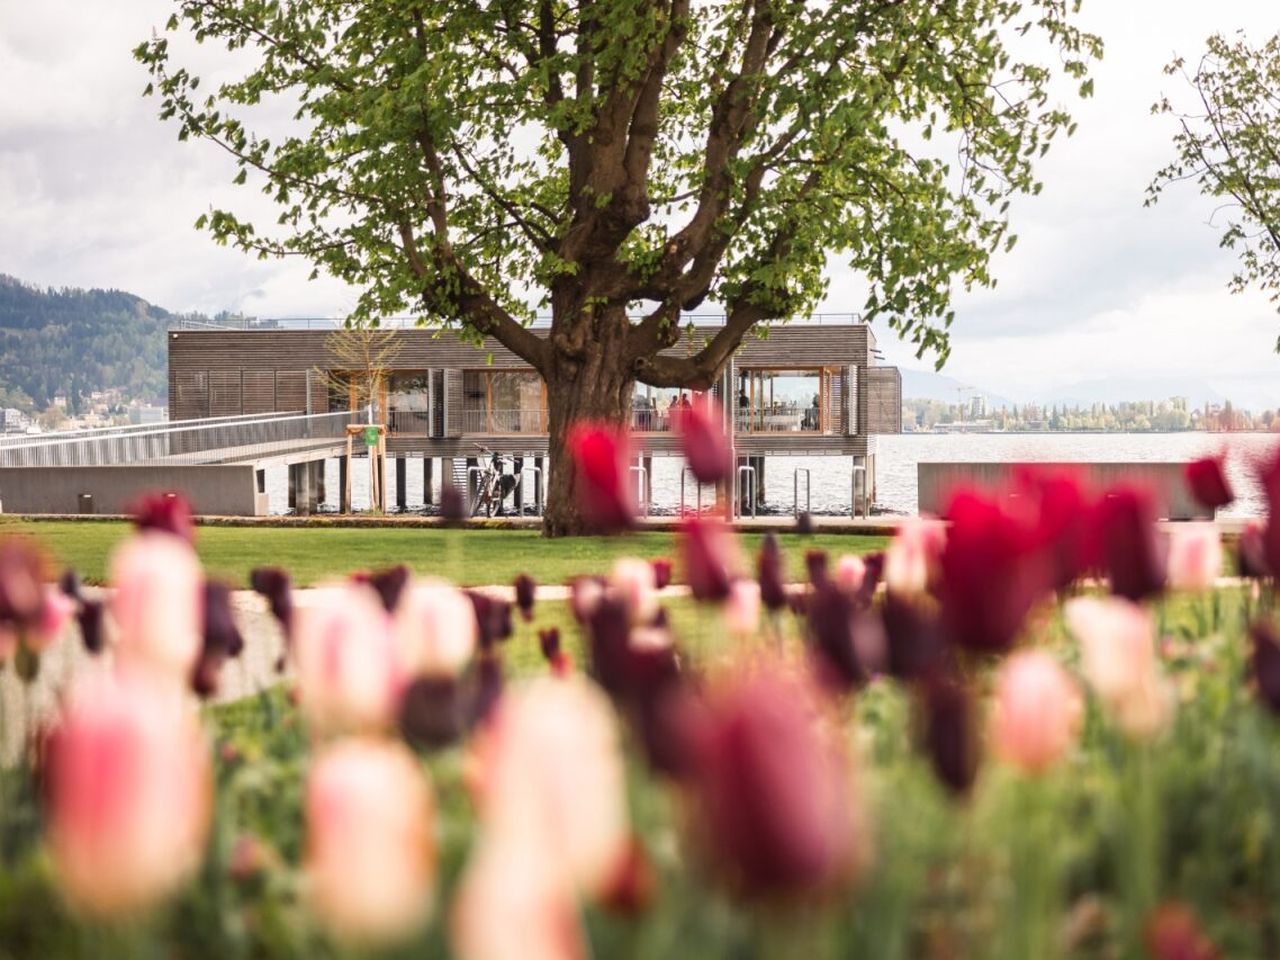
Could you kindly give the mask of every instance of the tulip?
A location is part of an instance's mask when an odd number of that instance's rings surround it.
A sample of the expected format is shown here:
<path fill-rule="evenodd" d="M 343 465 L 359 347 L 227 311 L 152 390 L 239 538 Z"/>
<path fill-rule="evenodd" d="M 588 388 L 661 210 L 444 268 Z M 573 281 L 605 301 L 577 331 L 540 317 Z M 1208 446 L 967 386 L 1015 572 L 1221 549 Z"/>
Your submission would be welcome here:
<path fill-rule="evenodd" d="M 388 613 L 395 613 L 403 591 L 410 579 L 411 575 L 409 568 L 403 564 L 356 579 L 367 581 L 377 593 L 384 607 Z"/>
<path fill-rule="evenodd" d="M 584 623 L 604 596 L 607 582 L 604 578 L 596 576 L 581 576 L 573 579 L 570 583 L 570 610 L 575 620 L 579 623 Z"/>
<path fill-rule="evenodd" d="M 1063 590 L 1094 566 L 1097 548 L 1095 532 L 1092 528 L 1093 498 L 1078 472 L 1073 469 L 1036 467 L 1022 471 L 1018 478 L 1018 493 L 1030 496 L 1034 514 L 1034 537 L 1048 567 L 1051 588 Z"/>
<path fill-rule="evenodd" d="M 758 559 L 758 576 L 761 589 L 761 598 L 765 606 L 772 612 L 776 612 L 786 606 L 787 602 L 785 584 L 784 563 L 777 538 L 771 531 L 764 539 Z"/>
<path fill-rule="evenodd" d="M 1103 560 L 1114 594 L 1136 602 L 1158 594 L 1165 588 L 1166 568 L 1164 545 L 1157 532 L 1155 506 L 1149 493 L 1136 487 L 1121 486 L 1109 490 L 1097 509 L 1098 536 Z"/>
<path fill-rule="evenodd" d="M 0 541 L 0 660 L 6 659 L 14 653 L 20 638 L 36 630 L 44 617 L 47 604 L 43 558 L 27 541 L 15 537 Z"/>
<path fill-rule="evenodd" d="M 86 651 L 93 655 L 97 655 L 102 651 L 104 639 L 103 632 L 103 622 L 105 610 L 103 602 L 94 600 L 85 600 L 76 616 L 77 622 L 81 630 L 82 638 Z"/>
<path fill-rule="evenodd" d="M 889 590 L 901 594 L 915 594 L 925 592 L 928 588 L 947 537 L 945 528 L 939 521 L 922 518 L 908 518 L 901 523 L 885 554 L 884 579 Z"/>
<path fill-rule="evenodd" d="M 514 835 L 482 836 L 468 863 L 452 907 L 450 928 L 453 953 L 461 960 L 587 960 L 590 954 L 572 886 L 558 867 L 558 852 L 543 838 L 524 832 Z"/>
<path fill-rule="evenodd" d="M 186 681 L 200 653 L 203 615 L 203 579 L 197 558 L 188 543 L 179 537 L 153 531 L 139 534 L 126 542 L 111 559 L 111 578 L 115 591 L 111 599 L 111 610 L 118 629 L 117 657 L 134 665 L 146 665 Z"/>
<path fill-rule="evenodd" d="M 635 558 L 623 557 L 614 562 L 610 577 L 610 583 L 614 591 L 624 601 L 632 625 L 650 623 L 658 609 L 656 572 L 648 561 Z"/>
<path fill-rule="evenodd" d="M 441 494 L 441 516 L 447 525 L 454 525 L 464 523 L 469 519 L 469 515 L 465 497 L 461 489 L 448 481 L 443 483 Z"/>
<path fill-rule="evenodd" d="M 867 571 L 865 562 L 859 555 L 845 554 L 838 559 L 835 574 L 835 581 L 840 589 L 850 594 L 856 594 L 861 591 L 865 580 Z"/>
<path fill-rule="evenodd" d="M 424 579 L 412 582 L 402 593 L 400 604 L 394 618 L 394 630 L 400 646 L 406 669 L 413 675 L 436 677 L 456 677 L 473 657 L 478 641 L 478 622 L 473 602 L 468 596 L 444 581 Z"/>
<path fill-rule="evenodd" d="M 727 598 L 737 562 L 736 544 L 727 525 L 719 521 L 690 517 L 682 522 L 682 542 L 685 576 L 694 598 L 704 601 L 722 601 Z"/>
<path fill-rule="evenodd" d="M 107 918 L 142 911 L 174 892 L 200 862 L 210 821 L 212 781 L 208 752 L 198 724 L 169 687 L 148 682 L 138 673 L 117 677 L 98 675 L 77 682 L 70 694 L 61 720 L 50 735 L 46 771 L 47 839 L 61 890 L 77 908 Z"/>
<path fill-rule="evenodd" d="M 727 480 L 733 473 L 732 449 L 724 427 L 723 412 L 718 403 L 709 397 L 699 400 L 689 407 L 681 408 L 673 419 L 673 425 L 679 436 L 682 449 L 690 470 L 700 484 L 715 484 Z"/>
<path fill-rule="evenodd" d="M 836 683 L 840 689 L 847 690 L 867 680 L 866 672 L 859 659 L 854 637 L 854 625 L 855 611 L 851 597 L 831 584 L 823 583 L 814 590 L 808 612 L 810 632 L 826 677 Z"/>
<path fill-rule="evenodd" d="M 451 676 L 419 676 L 408 684 L 399 703 L 398 727 L 404 739 L 412 745 L 430 748 L 438 748 L 457 742 L 466 729 L 470 718 L 463 686 L 458 678 Z"/>
<path fill-rule="evenodd" d="M 536 593 L 536 584 L 533 578 L 525 574 L 521 574 L 515 578 L 513 585 L 516 599 L 516 604 L 525 622 L 531 622 L 533 618 L 533 611 Z"/>
<path fill-rule="evenodd" d="M 1256 464 L 1257 477 L 1267 503 L 1267 518 L 1262 531 L 1262 543 L 1266 569 L 1272 572 L 1280 570 L 1280 447 L 1261 460 Z"/>
<path fill-rule="evenodd" d="M 578 678 L 540 678 L 510 692 L 494 712 L 484 765 L 481 817 L 486 835 L 498 837 L 530 834 L 545 842 L 574 888 L 593 898 L 603 895 L 627 858 L 631 836 L 627 815 L 625 770 L 618 727 L 610 704 L 593 686 Z"/>
<path fill-rule="evenodd" d="M 392 631 L 391 622 L 375 591 L 367 585 L 349 583 L 313 590 L 310 604 L 297 609 L 295 646 L 300 706 L 313 730 L 320 734 L 387 729 L 393 724 L 408 673 L 403 646 Z"/>
<path fill-rule="evenodd" d="M 354 739 L 332 745 L 315 759 L 306 779 L 305 814 L 307 837 L 305 864 L 314 915 L 339 939 L 367 943 L 397 941 L 414 932 L 429 916 L 434 891 L 436 864 L 434 837 L 435 802 L 431 785 L 414 756 L 402 744 Z"/>
<path fill-rule="evenodd" d="M 221 667 L 227 658 L 239 656 L 245 643 L 233 617 L 230 603 L 231 591 L 224 583 L 208 582 L 204 585 L 203 603 L 204 617 L 201 649 L 191 679 L 193 691 L 204 698 L 216 692 Z"/>
<path fill-rule="evenodd" d="M 946 650 L 941 626 L 934 610 L 918 601 L 890 593 L 886 596 L 881 610 L 886 644 L 885 668 L 890 675 L 900 679 L 913 680 L 930 676 L 944 665 Z"/>
<path fill-rule="evenodd" d="M 501 661 L 493 651 L 484 651 L 478 659 L 475 675 L 475 684 L 469 708 L 468 722 L 473 726 L 487 722 L 503 696 L 505 684 Z"/>
<path fill-rule="evenodd" d="M 1268 561 L 1264 527 L 1259 522 L 1253 522 L 1246 525 L 1240 536 L 1237 548 L 1237 562 L 1240 575 L 1247 578 L 1261 579 L 1271 575 Z"/>
<path fill-rule="evenodd" d="M 76 605 L 74 601 L 56 588 L 49 586 L 42 587 L 43 601 L 40 610 L 39 618 L 25 634 L 25 643 L 35 653 L 42 653 L 55 643 L 76 613 Z"/>
<path fill-rule="evenodd" d="M 828 580 L 828 557 L 826 551 L 816 550 L 808 550 L 805 555 L 805 564 L 810 584 L 815 587 L 821 586 Z"/>
<path fill-rule="evenodd" d="M 1082 646 L 1082 669 L 1088 682 L 1123 731 L 1136 738 L 1148 738 L 1160 731 L 1168 721 L 1172 705 L 1167 685 L 1160 675 L 1155 656 L 1153 620 L 1148 610 L 1121 598 L 1078 597 L 1068 602 L 1064 609 L 1067 626 Z"/>
<path fill-rule="evenodd" d="M 814 523 L 813 519 L 810 513 L 806 511 L 797 515 L 795 523 L 795 530 L 799 535 L 806 536 L 813 533 Z"/>
<path fill-rule="evenodd" d="M 567 654 L 562 650 L 560 631 L 558 627 L 552 626 L 538 631 L 539 645 L 542 654 L 554 674 L 561 676 L 567 675 L 570 671 L 572 666 Z"/>
<path fill-rule="evenodd" d="M 1253 624 L 1249 630 L 1253 648 L 1251 662 L 1251 670 L 1259 699 L 1272 713 L 1280 714 L 1280 635 L 1270 621 L 1260 621 Z"/>
<path fill-rule="evenodd" d="M 968 793 L 976 777 L 981 759 L 977 731 L 977 710 L 971 691 L 962 681 L 942 674 L 934 674 L 921 687 L 924 716 L 924 746 L 928 754 L 935 774 L 941 783 L 955 795 L 964 795 Z"/>
<path fill-rule="evenodd" d="M 1179 590 L 1201 591 L 1214 587 L 1222 565 L 1222 550 L 1221 541 L 1216 525 L 1211 523 L 1180 524 L 1172 530 L 1169 537 L 1168 566 L 1168 578 L 1171 588 Z"/>
<path fill-rule="evenodd" d="M 184 497 L 175 493 L 162 493 L 143 496 L 130 510 L 136 527 L 140 531 L 153 531 L 170 534 L 184 541 L 190 545 L 194 545 L 195 531 L 189 504 Z"/>
<path fill-rule="evenodd" d="M 656 588 L 659 590 L 665 589 L 671 583 L 672 575 L 672 564 L 670 560 L 665 558 L 658 558 L 651 561 L 654 571 Z"/>
<path fill-rule="evenodd" d="M 724 609 L 725 624 L 731 634 L 740 638 L 750 637 L 758 633 L 761 609 L 761 593 L 759 584 L 752 580 L 744 579 L 735 579 L 731 585 L 729 594 Z"/>
<path fill-rule="evenodd" d="M 1192 909 L 1181 903 L 1166 903 L 1158 908 L 1147 921 L 1144 938 L 1148 957 L 1152 960 L 1219 960 L 1223 956 L 1206 934 Z"/>
<path fill-rule="evenodd" d="M 821 722 L 815 692 L 777 664 L 731 675 L 710 686 L 695 736 L 690 737 L 689 787 L 694 805 L 696 835 L 711 868 L 733 890 L 747 897 L 805 897 L 826 893 L 846 879 L 856 864 L 859 841 L 850 786 L 850 763 L 836 734 Z"/>
<path fill-rule="evenodd" d="M 1225 472 L 1225 453 L 1217 456 L 1205 457 L 1187 464 L 1185 471 L 1187 485 L 1196 501 L 1209 510 L 1227 506 L 1234 501 L 1234 494 Z"/>
<path fill-rule="evenodd" d="M 513 629 L 511 604 L 507 601 L 476 590 L 469 590 L 464 593 L 472 605 L 474 620 L 478 629 L 477 637 L 480 647 L 488 651 L 494 644 L 511 636 Z"/>
<path fill-rule="evenodd" d="M 1009 512 L 999 500 L 974 492 L 962 492 L 953 497 L 946 513 L 951 523 L 938 563 L 938 595 L 941 602 L 942 620 L 950 640 L 962 648 L 983 652 L 999 652 L 1009 649 L 1016 640 L 1030 611 L 1048 592 L 1052 584 L 1052 571 L 1037 542 L 1034 527 L 1021 517 Z"/>
<path fill-rule="evenodd" d="M 250 572 L 250 585 L 253 590 L 267 599 L 270 611 L 287 635 L 292 628 L 293 608 L 291 582 L 288 572 L 278 568 L 257 568 Z"/>
<path fill-rule="evenodd" d="M 579 507 L 588 523 L 606 533 L 629 528 L 633 523 L 635 511 L 634 501 L 629 482 L 630 444 L 626 433 L 602 424 L 580 423 L 570 429 L 566 444 L 575 463 Z"/>
<path fill-rule="evenodd" d="M 1003 664 L 996 680 L 995 703 L 991 734 L 995 752 L 1005 761 L 1030 774 L 1039 774 L 1054 765 L 1065 753 L 1077 736 L 1082 716 L 1082 703 L 1077 685 L 1052 657 L 1040 651 L 1022 651 L 1012 655 Z"/>

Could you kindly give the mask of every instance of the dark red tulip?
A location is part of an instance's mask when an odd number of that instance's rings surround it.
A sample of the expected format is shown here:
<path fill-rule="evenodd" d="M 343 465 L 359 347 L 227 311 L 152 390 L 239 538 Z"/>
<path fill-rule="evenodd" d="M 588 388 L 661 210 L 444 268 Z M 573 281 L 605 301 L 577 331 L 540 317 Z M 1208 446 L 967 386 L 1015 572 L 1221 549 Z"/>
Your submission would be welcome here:
<path fill-rule="evenodd" d="M 591 676 L 616 700 L 633 705 L 644 704 L 660 690 L 678 679 L 679 669 L 673 646 L 642 647 L 631 645 L 629 613 L 626 603 L 620 598 L 607 594 L 595 607 L 586 620 Z"/>
<path fill-rule="evenodd" d="M 398 725 L 406 741 L 415 746 L 430 748 L 440 748 L 456 742 L 464 734 L 467 718 L 466 702 L 459 681 L 452 677 L 418 677 L 406 689 L 400 703 Z"/>
<path fill-rule="evenodd" d="M 533 578 L 525 574 L 521 574 L 515 578 L 514 585 L 516 605 L 520 611 L 522 618 L 529 623 L 533 618 L 533 611 L 536 593 L 536 584 Z"/>
<path fill-rule="evenodd" d="M 717 403 L 709 397 L 695 402 L 692 406 L 678 408 L 672 422 L 679 435 L 682 449 L 689 467 L 700 484 L 720 483 L 730 478 L 733 470 L 732 450 L 725 430 L 723 412 Z"/>
<path fill-rule="evenodd" d="M 1264 527 L 1258 523 L 1249 523 L 1241 533 L 1237 547 L 1237 563 L 1240 576 L 1250 578 L 1259 579 L 1271 576 L 1271 569 L 1268 563 Z"/>
<path fill-rule="evenodd" d="M 1151 494 L 1142 488 L 1120 485 L 1106 492 L 1096 510 L 1097 534 L 1103 565 L 1111 584 L 1112 592 L 1135 602 L 1139 602 L 1162 592 L 1166 582 L 1166 543 L 1159 535 L 1156 523 L 1156 510 Z"/>
<path fill-rule="evenodd" d="M 1021 471 L 1017 479 L 1016 493 L 1034 515 L 1035 537 L 1047 558 L 1052 588 L 1063 590 L 1094 566 L 1096 549 L 1092 523 L 1093 499 L 1080 474 L 1072 469 L 1033 467 Z"/>
<path fill-rule="evenodd" d="M 231 591 L 229 587 L 218 582 L 206 581 L 204 588 L 204 605 L 203 628 L 201 648 L 190 679 L 192 690 L 199 696 L 207 698 L 217 692 L 222 667 L 227 659 L 239 656 L 244 646 L 243 638 L 235 622 L 231 606 Z"/>
<path fill-rule="evenodd" d="M 1251 663 L 1253 677 L 1259 699 L 1271 712 L 1280 715 L 1280 634 L 1270 621 L 1258 621 L 1252 625 L 1250 632 L 1253 648 Z"/>
<path fill-rule="evenodd" d="M 853 865 L 856 842 L 847 761 L 839 744 L 817 720 L 814 692 L 778 668 L 751 672 L 732 678 L 710 692 L 697 730 L 687 741 L 695 756 L 689 783 L 697 817 L 698 835 L 713 871 L 736 893 L 751 898 L 805 898 L 829 892 L 845 878 Z"/>
<path fill-rule="evenodd" d="M 863 555 L 864 571 L 863 582 L 858 592 L 857 599 L 860 606 L 864 607 L 870 604 L 883 577 L 885 560 L 885 554 L 881 551 Z"/>
<path fill-rule="evenodd" d="M 937 778 L 951 792 L 958 795 L 967 794 L 975 779 L 980 763 L 977 707 L 972 694 L 964 683 L 954 678 L 936 674 L 919 686 L 924 717 L 923 744 Z"/>
<path fill-rule="evenodd" d="M 136 527 L 141 531 L 155 530 L 171 534 L 180 538 L 193 545 L 195 541 L 195 530 L 190 507 L 186 499 L 177 493 L 169 492 L 147 495 L 139 499 L 130 510 Z"/>
<path fill-rule="evenodd" d="M 824 581 L 816 587 L 810 599 L 809 612 L 809 630 L 814 652 L 819 661 L 821 676 L 839 690 L 847 691 L 867 680 L 865 668 L 860 662 L 854 639 L 855 619 L 855 606 L 851 597 L 833 585 Z"/>
<path fill-rule="evenodd" d="M 78 603 L 84 600 L 82 582 L 77 572 L 73 568 L 68 568 L 63 573 L 58 582 L 59 589 L 64 595 Z"/>
<path fill-rule="evenodd" d="M 541 653 L 553 672 L 558 675 L 566 675 L 570 670 L 570 662 L 566 653 L 562 650 L 560 631 L 558 627 L 553 626 L 539 630 L 538 636 Z"/>
<path fill-rule="evenodd" d="M 736 559 L 736 546 L 730 529 L 722 521 L 688 517 L 681 524 L 684 569 L 685 577 L 695 598 L 702 601 L 722 601 L 728 596 L 733 578 Z"/>
<path fill-rule="evenodd" d="M 250 572 L 250 585 L 253 590 L 267 599 L 270 611 L 287 634 L 291 629 L 293 617 L 292 588 L 289 573 L 279 568 L 257 568 Z"/>
<path fill-rule="evenodd" d="M 440 499 L 441 503 L 441 517 L 446 524 L 451 525 L 465 523 L 469 518 L 465 495 L 459 487 L 446 481 L 442 486 Z"/>
<path fill-rule="evenodd" d="M 784 568 L 784 559 L 776 536 L 771 532 L 765 536 L 758 559 L 758 573 L 762 601 L 768 610 L 775 612 L 787 605 Z"/>
<path fill-rule="evenodd" d="M 1222 955 L 1205 933 L 1192 908 L 1182 903 L 1167 903 L 1156 909 L 1147 922 L 1144 936 L 1147 953 L 1151 960 L 1219 960 Z"/>
<path fill-rule="evenodd" d="M 465 591 L 472 604 L 477 624 L 479 645 L 484 650 L 490 649 L 497 643 L 510 637 L 513 631 L 512 612 L 512 605 L 504 599 L 496 598 L 477 590 Z"/>
<path fill-rule="evenodd" d="M 104 617 L 104 607 L 102 601 L 90 600 L 85 600 L 76 615 L 85 648 L 91 655 L 96 655 L 102 651 L 104 643 L 103 621 Z"/>
<path fill-rule="evenodd" d="M 580 624 L 584 623 L 609 588 L 607 578 L 597 576 L 579 576 L 570 581 L 570 609 L 575 621 Z"/>
<path fill-rule="evenodd" d="M 1273 572 L 1280 571 L 1280 447 L 1256 464 L 1257 474 L 1267 505 L 1266 522 L 1262 529 L 1262 543 L 1267 569 Z"/>
<path fill-rule="evenodd" d="M 580 423 L 571 428 L 566 444 L 575 464 L 580 509 L 588 524 L 605 533 L 627 529 L 633 524 L 635 511 L 634 499 L 629 480 L 630 445 L 627 433 L 604 424 Z"/>
<path fill-rule="evenodd" d="M 26 538 L 12 537 L 0 541 L 0 625 L 9 624 L 21 629 L 38 623 L 44 607 L 44 562 L 41 553 Z"/>
<path fill-rule="evenodd" d="M 670 585 L 672 578 L 672 564 L 671 560 L 664 558 L 658 558 L 651 561 L 651 563 L 654 573 L 656 589 L 660 590 Z"/>
<path fill-rule="evenodd" d="M 405 565 L 401 564 L 369 575 L 365 578 L 377 593 L 385 610 L 389 613 L 394 613 L 398 606 L 401 595 L 410 578 L 410 569 Z"/>
<path fill-rule="evenodd" d="M 501 698 L 504 686 L 504 681 L 501 662 L 495 652 L 481 652 L 477 660 L 474 689 L 470 707 L 470 721 L 472 725 L 480 724 L 487 720 Z"/>
<path fill-rule="evenodd" d="M 1050 584 L 1050 572 L 1036 541 L 1034 528 L 1025 519 L 1006 510 L 1001 501 L 973 491 L 961 491 L 952 497 L 946 515 L 951 524 L 939 562 L 938 594 L 943 624 L 950 641 L 963 648 L 983 652 L 1004 652 L 1014 644 L 1032 607 L 1044 596 Z"/>
<path fill-rule="evenodd" d="M 1187 464 L 1185 472 L 1186 483 L 1195 500 L 1207 509 L 1214 510 L 1228 505 L 1234 501 L 1234 494 L 1227 478 L 1224 465 L 1225 453 L 1217 456 L 1204 457 Z"/>
<path fill-rule="evenodd" d="M 915 680 L 930 676 L 942 668 L 946 654 L 943 632 L 935 613 L 917 602 L 888 593 L 881 608 L 887 648 L 885 669 L 890 675 L 903 680 Z"/>
<path fill-rule="evenodd" d="M 826 552 L 821 550 L 808 550 L 805 555 L 805 563 L 810 582 L 815 587 L 819 587 L 828 581 L 828 556 Z"/>

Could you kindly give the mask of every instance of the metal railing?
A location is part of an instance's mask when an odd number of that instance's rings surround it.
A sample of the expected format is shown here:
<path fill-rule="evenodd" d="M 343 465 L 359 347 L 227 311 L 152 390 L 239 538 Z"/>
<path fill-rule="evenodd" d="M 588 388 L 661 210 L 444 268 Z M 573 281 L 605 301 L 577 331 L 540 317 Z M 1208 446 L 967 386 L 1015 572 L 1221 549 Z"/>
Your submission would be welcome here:
<path fill-rule="evenodd" d="M 61 441 L 89 437 L 124 436 L 150 432 L 172 425 L 190 426 L 194 425 L 221 424 L 245 420 L 243 413 L 225 416 L 189 419 L 178 421 L 165 420 L 151 423 L 125 424 L 106 427 L 82 428 L 71 430 L 58 430 L 32 434 L 0 435 L 0 449 L 42 444 L 52 441 Z M 301 416 L 305 411 L 279 411 L 252 416 L 254 420 Z"/>
<path fill-rule="evenodd" d="M 503 409 L 463 408 L 463 433 L 521 434 L 537 434 L 546 433 L 545 414 L 542 409 Z"/>
<path fill-rule="evenodd" d="M 233 330 L 249 332 L 257 331 L 304 330 L 334 330 L 343 328 L 346 324 L 345 318 L 323 317 L 296 317 L 274 318 L 240 317 L 211 320 L 179 317 L 171 324 L 170 329 L 185 330 Z M 859 312 L 824 312 L 791 318 L 788 322 L 793 324 L 842 325 L 863 323 Z M 429 318 L 407 317 L 380 317 L 378 327 L 384 329 L 414 329 L 435 330 L 442 329 L 442 325 Z M 722 313 L 685 313 L 678 320 L 681 325 L 692 323 L 698 326 L 723 326 L 727 317 Z M 528 325 L 531 329 L 549 329 L 552 321 L 551 315 L 538 314 Z M 644 318 L 644 314 L 634 314 L 629 319 L 638 323 Z"/>
<path fill-rule="evenodd" d="M 748 411 L 739 411 L 735 416 L 735 430 L 739 433 L 822 433 L 820 412 L 817 408 L 787 405 L 781 405 L 773 407 Z"/>
<path fill-rule="evenodd" d="M 387 426 L 391 434 L 399 434 L 421 436 L 431 436 L 431 413 L 426 410 L 401 410 L 393 409 L 389 411 Z"/>
<path fill-rule="evenodd" d="M 363 413 L 343 411 L 338 413 L 240 418 L 224 422 L 178 421 L 137 432 L 120 433 L 108 428 L 106 434 L 53 439 L 43 438 L 41 442 L 0 449 L 0 467 L 95 466 L 237 462 L 293 453 L 315 446 L 336 445 L 345 438 L 347 424 L 362 421 Z"/>

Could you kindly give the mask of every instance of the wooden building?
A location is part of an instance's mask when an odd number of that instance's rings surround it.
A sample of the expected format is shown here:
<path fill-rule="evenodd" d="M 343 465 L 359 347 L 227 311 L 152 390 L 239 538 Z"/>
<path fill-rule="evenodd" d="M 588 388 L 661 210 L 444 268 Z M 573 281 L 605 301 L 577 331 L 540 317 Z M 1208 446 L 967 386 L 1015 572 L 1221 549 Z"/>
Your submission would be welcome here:
<path fill-rule="evenodd" d="M 874 334 L 865 323 L 794 323 L 772 327 L 764 339 L 748 335 L 713 390 L 723 406 L 739 463 L 755 469 L 758 497 L 764 496 L 765 459 L 773 455 L 851 457 L 851 478 L 856 472 L 874 489 L 875 435 L 901 431 L 901 381 L 897 369 L 876 363 Z M 388 334 L 390 357 L 381 393 L 374 398 L 375 418 L 388 426 L 388 450 L 401 480 L 409 458 L 423 458 L 429 483 L 433 460 L 442 460 L 442 478 L 458 477 L 462 462 L 478 456 L 477 445 L 540 463 L 547 450 L 545 390 L 537 372 L 494 340 L 475 347 L 446 332 L 407 327 Z M 362 370 L 350 369 L 349 352 L 334 329 L 291 329 L 270 323 L 239 329 L 172 329 L 169 334 L 169 412 L 171 420 L 290 411 L 321 413 L 355 407 Z M 633 425 L 639 455 L 644 459 L 680 453 L 671 429 L 670 409 L 683 391 L 635 385 Z M 691 351 L 716 328 L 699 327 L 671 351 Z"/>

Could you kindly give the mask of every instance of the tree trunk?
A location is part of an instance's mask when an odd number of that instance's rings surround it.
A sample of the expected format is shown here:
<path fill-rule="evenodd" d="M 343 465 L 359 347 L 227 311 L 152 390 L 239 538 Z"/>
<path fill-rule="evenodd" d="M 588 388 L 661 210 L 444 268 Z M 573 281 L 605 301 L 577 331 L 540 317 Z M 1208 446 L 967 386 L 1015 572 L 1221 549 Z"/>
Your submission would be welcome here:
<path fill-rule="evenodd" d="M 593 421 L 619 427 L 630 427 L 632 394 L 634 383 L 621 334 L 616 324 L 598 323 L 596 336 L 574 355 L 556 354 L 544 375 L 547 393 L 550 470 L 543 528 L 545 537 L 575 536 L 593 532 L 581 513 L 574 462 L 566 446 L 568 434 L 576 422 Z"/>

